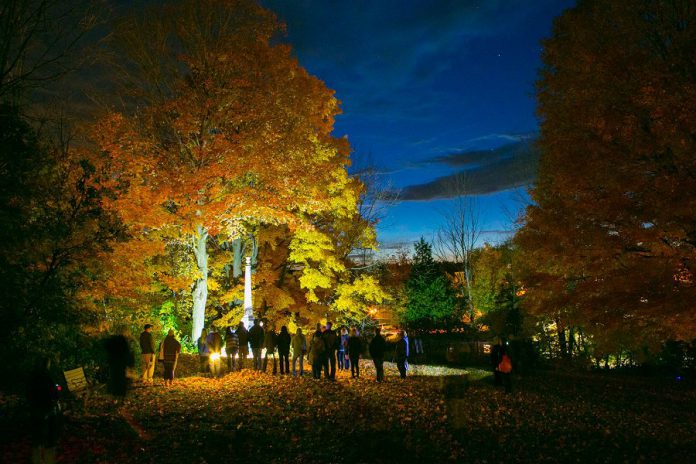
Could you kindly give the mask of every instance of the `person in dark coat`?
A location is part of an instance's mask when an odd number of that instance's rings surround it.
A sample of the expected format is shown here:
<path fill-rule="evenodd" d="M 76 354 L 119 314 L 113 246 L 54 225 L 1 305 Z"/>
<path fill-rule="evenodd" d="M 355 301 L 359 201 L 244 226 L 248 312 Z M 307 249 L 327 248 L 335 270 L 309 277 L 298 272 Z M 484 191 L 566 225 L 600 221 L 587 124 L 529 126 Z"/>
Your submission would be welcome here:
<path fill-rule="evenodd" d="M 289 367 L 290 365 L 289 361 L 290 351 L 291 337 L 286 326 L 282 326 L 280 332 L 277 337 L 277 347 L 279 356 L 280 372 L 281 375 L 289 375 L 290 371 Z"/>
<path fill-rule="evenodd" d="M 164 365 L 164 376 L 165 386 L 172 386 L 178 359 L 181 349 L 181 345 L 175 337 L 175 333 L 173 329 L 169 329 L 168 334 L 162 342 L 160 348 Z"/>
<path fill-rule="evenodd" d="M 238 354 L 239 350 L 239 339 L 238 335 L 234 332 L 232 327 L 228 327 L 226 331 L 225 338 L 225 349 L 227 357 L 228 372 L 232 372 L 235 370 L 236 358 Z"/>
<path fill-rule="evenodd" d="M 153 378 L 155 366 L 155 344 L 153 336 L 151 332 L 152 324 L 145 324 L 143 332 L 140 335 L 139 341 L 141 353 L 142 383 L 153 383 Z"/>
<path fill-rule="evenodd" d="M 206 342 L 208 334 L 208 330 L 203 329 L 199 338 L 197 341 L 197 347 L 199 358 L 199 371 L 202 373 L 207 373 L 209 370 L 209 357 L 210 353 L 209 348 Z"/>
<path fill-rule="evenodd" d="M 381 328 L 375 328 L 375 336 L 369 344 L 369 353 L 373 360 L 375 366 L 377 382 L 382 382 L 384 379 L 384 370 L 383 366 L 384 360 L 384 355 L 386 346 L 386 342 L 384 338 L 381 334 Z"/>
<path fill-rule="evenodd" d="M 406 365 L 409 352 L 408 342 L 406 336 L 405 331 L 399 331 L 399 338 L 396 344 L 395 351 L 395 359 L 401 378 L 406 378 Z"/>
<path fill-rule="evenodd" d="M 251 348 L 253 356 L 253 364 L 254 370 L 261 371 L 262 369 L 262 350 L 264 346 L 264 331 L 260 324 L 260 320 L 255 319 L 252 327 L 249 331 L 249 344 Z"/>
<path fill-rule="evenodd" d="M 61 416 L 59 404 L 59 392 L 58 387 L 50 372 L 51 362 L 49 358 L 42 358 L 29 378 L 29 382 L 27 386 L 27 396 L 32 437 L 32 463 L 55 463 L 56 447 L 61 433 Z"/>
<path fill-rule="evenodd" d="M 107 391 L 114 396 L 117 402 L 123 400 L 127 393 L 129 386 L 129 380 L 127 376 L 127 369 L 134 366 L 134 358 L 125 335 L 122 334 L 118 335 L 114 335 L 106 339 L 105 344 L 109 376 L 107 383 Z"/>
<path fill-rule="evenodd" d="M 317 379 L 321 379 L 321 371 L 324 364 L 324 360 L 326 353 L 325 341 L 323 339 L 321 330 L 317 329 L 314 334 L 310 343 L 309 354 L 312 366 L 313 378 Z"/>
<path fill-rule="evenodd" d="M 243 322 L 240 321 L 237 327 L 236 334 L 238 338 L 239 342 L 239 360 L 238 369 L 241 370 L 244 368 L 244 364 L 248 356 L 249 352 L 249 334 L 244 325 Z"/>
<path fill-rule="evenodd" d="M 209 363 L 211 375 L 214 377 L 220 377 L 222 372 L 221 367 L 221 354 L 223 341 L 221 336 L 213 326 L 210 330 L 206 339 L 206 345 L 208 346 L 209 354 Z"/>
<path fill-rule="evenodd" d="M 265 372 L 268 366 L 269 358 L 272 358 L 273 364 L 272 374 L 275 375 L 277 374 L 277 360 L 276 355 L 277 339 L 277 335 L 275 331 L 275 326 L 271 325 L 265 330 L 264 337 L 264 341 L 265 355 L 263 361 L 263 371 Z"/>
<path fill-rule="evenodd" d="M 340 338 L 332 328 L 332 322 L 327 322 L 325 330 L 322 335 L 325 341 L 326 351 L 324 366 L 325 376 L 332 380 L 335 380 L 336 368 L 336 353 L 340 342 Z"/>
<path fill-rule="evenodd" d="M 363 351 L 363 344 L 358 332 L 356 328 L 352 328 L 351 333 L 348 340 L 348 347 L 349 357 L 351 361 L 351 378 L 359 378 L 359 360 L 361 355 Z"/>

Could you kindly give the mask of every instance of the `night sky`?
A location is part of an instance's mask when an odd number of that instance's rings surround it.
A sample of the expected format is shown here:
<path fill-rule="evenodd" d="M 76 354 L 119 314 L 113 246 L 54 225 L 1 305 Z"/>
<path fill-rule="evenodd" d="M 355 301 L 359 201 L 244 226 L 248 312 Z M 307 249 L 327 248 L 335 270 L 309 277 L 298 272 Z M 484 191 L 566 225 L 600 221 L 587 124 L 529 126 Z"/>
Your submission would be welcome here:
<path fill-rule="evenodd" d="M 482 240 L 494 242 L 506 237 L 512 215 L 524 205 L 526 186 L 533 182 L 538 157 L 532 145 L 539 127 L 535 114 L 534 84 L 540 64 L 541 40 L 550 34 L 553 18 L 574 4 L 572 0 L 390 1 L 265 0 L 261 3 L 275 11 L 287 25 L 287 38 L 302 65 L 336 91 L 344 112 L 336 121 L 335 136 L 347 135 L 354 150 L 354 174 L 372 163 L 382 175 L 382 181 L 400 191 L 400 202 L 392 207 L 377 232 L 385 253 L 395 246 L 416 240 L 422 235 L 431 240 L 451 199 L 450 177 L 466 171 L 468 191 L 478 195 L 484 232 Z"/>

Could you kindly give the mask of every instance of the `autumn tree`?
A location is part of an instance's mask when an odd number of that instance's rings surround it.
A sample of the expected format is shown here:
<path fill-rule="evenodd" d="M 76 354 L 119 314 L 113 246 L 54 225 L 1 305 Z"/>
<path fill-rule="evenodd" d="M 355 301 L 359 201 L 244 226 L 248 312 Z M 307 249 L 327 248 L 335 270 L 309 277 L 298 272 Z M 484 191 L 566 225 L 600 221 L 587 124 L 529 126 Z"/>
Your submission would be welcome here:
<path fill-rule="evenodd" d="M 696 125 L 696 7 L 692 1 L 584 0 L 557 19 L 552 36 L 544 43 L 543 66 L 538 87 L 538 111 L 541 118 L 540 148 L 542 153 L 537 184 L 531 193 L 534 204 L 527 209 L 527 223 L 516 237 L 531 268 L 527 276 L 529 309 L 541 313 L 552 314 L 559 326 L 580 325 L 597 338 L 631 339 L 638 345 L 672 338 L 691 339 L 696 332 L 694 265 L 696 246 L 696 140 L 693 136 Z"/>
<path fill-rule="evenodd" d="M 354 213 L 359 184 L 350 179 L 345 169 L 348 162 L 348 141 L 331 137 L 334 117 L 339 112 L 338 101 L 322 82 L 308 74 L 291 55 L 289 47 L 272 43 L 272 38 L 282 29 L 272 13 L 247 0 L 203 1 L 189 0 L 148 9 L 119 23 L 113 49 L 124 86 L 124 109 L 107 115 L 95 129 L 95 137 L 103 154 L 101 159 L 113 171 L 113 182 L 120 193 L 107 203 L 129 227 L 131 234 L 152 243 L 151 256 L 163 253 L 172 244 L 185 247 L 196 265 L 189 277 L 193 284 L 193 339 L 197 338 L 203 326 L 209 287 L 210 265 L 208 260 L 210 241 L 230 242 L 249 233 L 249 228 L 285 227 L 291 232 L 288 259 L 302 270 L 298 280 L 310 303 L 318 301 L 316 290 L 330 286 L 344 265 L 336 256 L 331 239 L 315 222 L 320 216 L 347 217 Z"/>

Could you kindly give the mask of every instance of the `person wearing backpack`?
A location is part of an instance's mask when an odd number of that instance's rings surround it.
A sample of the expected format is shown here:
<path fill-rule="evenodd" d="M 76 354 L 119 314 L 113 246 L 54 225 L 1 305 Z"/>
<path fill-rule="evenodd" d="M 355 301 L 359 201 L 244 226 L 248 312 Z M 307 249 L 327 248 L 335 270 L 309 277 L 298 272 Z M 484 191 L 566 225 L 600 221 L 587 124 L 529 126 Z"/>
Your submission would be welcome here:
<path fill-rule="evenodd" d="M 496 369 L 500 374 L 501 379 L 503 384 L 505 388 L 505 393 L 511 393 L 512 389 L 511 380 L 512 363 L 509 355 L 509 351 L 507 345 L 503 345 L 501 349 L 501 360 Z"/>

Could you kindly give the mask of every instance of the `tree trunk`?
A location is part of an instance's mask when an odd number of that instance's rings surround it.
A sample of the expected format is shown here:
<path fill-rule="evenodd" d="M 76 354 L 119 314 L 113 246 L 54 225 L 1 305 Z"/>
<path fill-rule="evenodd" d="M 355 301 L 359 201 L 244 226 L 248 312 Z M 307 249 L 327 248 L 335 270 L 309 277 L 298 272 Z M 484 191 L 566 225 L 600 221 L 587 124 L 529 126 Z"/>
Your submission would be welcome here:
<path fill-rule="evenodd" d="M 474 322 L 474 306 L 471 288 L 472 283 L 472 279 L 470 266 L 468 256 L 465 261 L 464 268 L 464 272 L 466 283 L 468 301 L 469 317 L 470 323 L 473 328 Z"/>
<path fill-rule="evenodd" d="M 565 328 L 561 326 L 560 320 L 557 318 L 556 322 L 560 353 L 562 358 L 565 358 L 567 355 L 567 345 L 565 335 Z"/>
<path fill-rule="evenodd" d="M 242 241 L 240 237 L 234 239 L 232 243 L 233 253 L 233 279 L 239 279 L 242 275 Z"/>
<path fill-rule="evenodd" d="M 205 311 L 208 292 L 207 286 L 208 268 L 208 258 L 206 245 L 208 236 L 207 229 L 201 226 L 197 226 L 197 235 L 193 237 L 193 249 L 200 277 L 195 283 L 193 291 L 193 310 L 192 317 L 193 321 L 192 336 L 192 341 L 197 341 L 204 327 Z"/>

